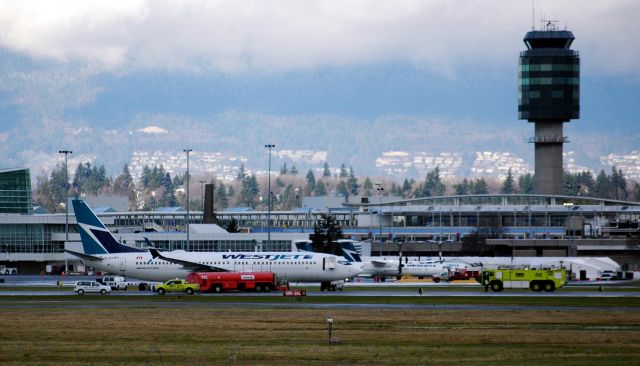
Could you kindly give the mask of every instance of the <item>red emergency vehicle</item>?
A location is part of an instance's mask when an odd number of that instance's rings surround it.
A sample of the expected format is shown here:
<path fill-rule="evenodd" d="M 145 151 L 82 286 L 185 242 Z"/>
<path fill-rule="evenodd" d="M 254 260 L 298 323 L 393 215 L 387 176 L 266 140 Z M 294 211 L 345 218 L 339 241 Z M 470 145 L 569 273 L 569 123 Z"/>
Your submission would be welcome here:
<path fill-rule="evenodd" d="M 187 275 L 187 281 L 200 284 L 200 292 L 210 292 L 219 293 L 225 291 L 243 291 L 268 292 L 274 290 L 279 289 L 274 272 L 195 272 Z"/>

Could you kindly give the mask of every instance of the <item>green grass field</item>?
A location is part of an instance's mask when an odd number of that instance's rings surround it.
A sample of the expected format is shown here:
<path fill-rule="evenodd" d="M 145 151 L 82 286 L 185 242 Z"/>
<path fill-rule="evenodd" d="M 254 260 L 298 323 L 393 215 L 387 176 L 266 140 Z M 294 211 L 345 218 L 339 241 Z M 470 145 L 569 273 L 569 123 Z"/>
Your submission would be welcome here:
<path fill-rule="evenodd" d="M 297 364 L 306 365 L 400 365 L 449 364 L 536 365 L 635 364 L 640 357 L 640 299 L 633 297 L 624 298 L 578 297 L 397 297 L 309 296 L 298 302 L 286 302 L 283 297 L 209 296 L 84 296 L 0 296 L 0 321 L 4 328 L 0 335 L 0 365 L 59 364 L 69 365 L 90 364 L 142 364 L 157 365 L 200 364 L 251 365 Z M 429 305 L 487 305 L 496 307 L 489 310 L 428 308 Z M 334 335 L 340 338 L 339 344 L 329 345 L 326 318 L 330 314 L 334 320 Z M 427 308 L 385 308 L 385 304 L 427 305 Z M 359 303 L 380 304 L 380 307 L 358 308 Z M 321 304 L 323 308 L 305 308 L 304 304 Z M 285 308 L 267 307 L 275 301 Z M 524 305 L 554 308 L 519 308 Z"/>

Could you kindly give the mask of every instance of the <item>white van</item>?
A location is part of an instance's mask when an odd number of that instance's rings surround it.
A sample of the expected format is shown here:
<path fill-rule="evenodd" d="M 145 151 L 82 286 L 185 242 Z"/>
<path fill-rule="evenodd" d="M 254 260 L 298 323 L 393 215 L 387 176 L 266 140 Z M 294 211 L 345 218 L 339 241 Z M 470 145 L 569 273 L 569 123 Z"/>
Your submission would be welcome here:
<path fill-rule="evenodd" d="M 73 291 L 81 295 L 85 293 L 99 293 L 103 295 L 112 291 L 111 287 L 106 285 L 101 284 L 95 281 L 77 281 L 74 286 Z"/>
<path fill-rule="evenodd" d="M 125 278 L 121 276 L 113 276 L 109 275 L 103 277 L 102 281 L 105 285 L 110 286 L 112 290 L 116 290 L 117 291 L 122 290 L 126 291 L 128 287 L 128 284 Z"/>

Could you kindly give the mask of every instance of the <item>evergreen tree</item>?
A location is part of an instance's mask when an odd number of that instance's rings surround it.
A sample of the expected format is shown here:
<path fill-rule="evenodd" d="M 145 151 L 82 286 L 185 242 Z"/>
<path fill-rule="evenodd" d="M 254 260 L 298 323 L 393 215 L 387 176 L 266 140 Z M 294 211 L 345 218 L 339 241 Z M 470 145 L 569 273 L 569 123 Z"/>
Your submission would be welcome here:
<path fill-rule="evenodd" d="M 403 198 L 408 198 L 413 188 L 412 185 L 414 184 L 405 178 L 404 182 L 403 183 L 401 191 L 402 193 Z"/>
<path fill-rule="evenodd" d="M 233 186 L 234 185 L 229 185 L 227 189 L 227 197 L 229 198 L 233 198 L 235 195 L 235 190 Z"/>
<path fill-rule="evenodd" d="M 323 168 L 323 177 L 331 177 L 331 172 L 328 163 L 325 161 Z"/>
<path fill-rule="evenodd" d="M 518 179 L 518 190 L 520 193 L 527 194 L 533 194 L 535 191 L 534 178 L 532 174 L 528 173 L 527 173 L 523 175 L 521 175 Z"/>
<path fill-rule="evenodd" d="M 158 204 L 160 207 L 173 207 L 177 206 L 177 199 L 176 197 L 173 189 L 167 189 L 167 188 L 163 186 L 161 190 L 162 194 L 159 199 Z"/>
<path fill-rule="evenodd" d="M 128 164 L 125 164 L 121 173 L 116 179 L 113 184 L 113 189 L 114 193 L 118 194 L 129 195 L 130 191 L 134 189 L 134 185 L 132 176 L 131 176 Z"/>
<path fill-rule="evenodd" d="M 284 162 L 280 170 L 280 175 L 287 175 L 289 172 L 287 167 L 287 163 L 285 162 Z"/>
<path fill-rule="evenodd" d="M 365 181 L 363 184 L 363 189 L 365 190 L 364 195 L 366 197 L 372 196 L 371 195 L 371 190 L 373 189 L 373 185 L 372 182 L 368 176 L 365 180 Z"/>
<path fill-rule="evenodd" d="M 292 165 L 290 172 L 290 175 L 295 176 L 298 174 L 298 171 L 296 167 L 294 166 L 296 165 Z"/>
<path fill-rule="evenodd" d="M 325 196 L 327 195 L 327 191 L 324 182 L 321 180 L 320 180 L 316 182 L 313 193 L 314 193 L 314 196 Z"/>
<path fill-rule="evenodd" d="M 323 216 L 319 224 L 314 225 L 314 233 L 310 235 L 310 239 L 312 242 L 312 252 L 332 254 L 342 256 L 342 250 L 338 241 L 338 240 L 343 238 L 342 232 L 340 227 L 337 223 L 335 217 L 331 216 Z"/>
<path fill-rule="evenodd" d="M 148 165 L 146 163 L 143 168 L 142 174 L 140 179 L 142 188 L 146 190 L 149 186 L 150 175 L 151 171 Z"/>
<path fill-rule="evenodd" d="M 442 183 L 439 172 L 439 167 L 436 167 L 433 171 L 429 172 L 426 177 L 425 182 L 422 186 L 419 195 L 423 197 L 438 196 L 443 196 L 446 190 L 446 186 Z"/>
<path fill-rule="evenodd" d="M 401 196 L 401 189 L 394 181 L 391 186 L 390 191 L 392 196 Z"/>
<path fill-rule="evenodd" d="M 612 198 L 612 195 L 610 194 L 612 185 L 609 178 L 605 172 L 601 170 L 596 179 L 594 189 L 594 193 L 596 197 L 603 198 Z"/>
<path fill-rule="evenodd" d="M 476 181 L 473 185 L 473 194 L 488 194 L 488 185 L 484 179 L 485 178 L 480 178 L 476 180 Z"/>
<path fill-rule="evenodd" d="M 306 175 L 306 185 L 305 190 L 309 196 L 313 191 L 314 193 L 316 183 L 315 176 L 312 170 L 310 169 Z"/>
<path fill-rule="evenodd" d="M 340 168 L 339 175 L 340 178 L 346 178 L 348 175 L 345 164 L 343 163 Z"/>
<path fill-rule="evenodd" d="M 466 178 L 464 178 L 462 182 L 454 185 L 455 194 L 458 195 L 468 195 L 471 190 L 471 186 Z"/>
<path fill-rule="evenodd" d="M 49 183 L 49 189 L 54 206 L 52 212 L 64 212 L 65 208 L 61 206 L 62 203 L 67 204 L 66 202 L 67 191 L 69 187 L 66 177 L 66 173 L 65 169 L 64 164 L 60 164 L 51 173 Z"/>
<path fill-rule="evenodd" d="M 174 188 L 174 189 L 179 187 L 183 185 L 183 182 L 177 174 L 173 176 L 173 179 L 172 184 Z"/>
<path fill-rule="evenodd" d="M 620 200 L 626 199 L 628 195 L 627 190 L 627 185 L 626 180 L 623 173 L 619 168 L 617 171 L 615 165 L 612 169 L 611 179 L 611 187 L 613 191 L 613 198 Z"/>
<path fill-rule="evenodd" d="M 290 184 L 286 186 L 282 195 L 281 204 L 282 204 L 280 208 L 284 210 L 289 210 L 295 207 L 296 203 L 295 190 L 292 184 Z"/>
<path fill-rule="evenodd" d="M 229 201 L 227 191 L 223 183 L 219 183 L 218 187 L 217 188 L 215 196 L 216 208 L 220 209 L 221 210 L 227 208 L 229 205 Z"/>
<path fill-rule="evenodd" d="M 346 201 L 347 203 L 350 192 L 345 181 L 341 180 L 338 184 L 336 188 L 337 192 L 345 197 L 345 203 Z"/>
<path fill-rule="evenodd" d="M 242 163 L 239 169 L 239 171 L 236 178 L 240 181 L 244 181 L 247 175 L 246 174 L 245 167 L 243 163 Z"/>
<path fill-rule="evenodd" d="M 56 209 L 56 204 L 53 199 L 50 182 L 46 176 L 38 176 L 37 179 L 35 190 L 33 198 L 35 203 L 40 206 L 53 213 Z"/>
<path fill-rule="evenodd" d="M 514 178 L 511 171 L 511 167 L 510 169 L 509 167 L 507 176 L 505 179 L 501 188 L 501 193 L 506 194 L 511 194 L 515 193 L 515 185 Z"/>
<path fill-rule="evenodd" d="M 255 175 L 245 177 L 242 183 L 242 190 L 240 194 L 242 202 L 247 206 L 255 208 L 256 204 L 256 199 L 259 193 L 259 186 Z"/>
<path fill-rule="evenodd" d="M 172 192 L 174 188 L 173 185 L 173 181 L 171 177 L 169 172 L 166 172 L 162 181 L 162 186 L 167 190 L 171 190 Z"/>
<path fill-rule="evenodd" d="M 636 202 L 640 202 L 640 185 L 639 183 L 635 183 L 633 189 L 634 194 L 634 198 Z"/>
<path fill-rule="evenodd" d="M 358 189 L 357 178 L 356 178 L 352 167 L 350 167 L 349 172 L 349 176 L 347 180 L 347 186 L 352 196 L 353 195 L 357 195 L 358 193 Z"/>

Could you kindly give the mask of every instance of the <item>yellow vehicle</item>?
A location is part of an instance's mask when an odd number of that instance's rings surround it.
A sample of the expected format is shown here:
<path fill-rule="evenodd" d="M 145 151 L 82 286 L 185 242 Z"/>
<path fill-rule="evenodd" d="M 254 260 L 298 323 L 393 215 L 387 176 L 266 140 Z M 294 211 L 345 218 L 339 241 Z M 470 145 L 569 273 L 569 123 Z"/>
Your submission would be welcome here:
<path fill-rule="evenodd" d="M 534 291 L 539 292 L 543 290 L 547 292 L 552 292 L 566 284 L 566 271 L 563 269 L 545 270 L 527 269 L 492 269 L 482 271 L 477 281 L 484 285 L 486 290 L 490 289 L 495 292 L 499 292 L 506 288 L 529 288 Z"/>
<path fill-rule="evenodd" d="M 163 295 L 168 292 L 185 292 L 190 295 L 194 294 L 195 292 L 199 291 L 200 287 L 198 283 L 190 283 L 183 279 L 179 279 L 175 279 L 169 280 L 162 284 L 156 286 L 156 291 L 158 294 Z"/>

